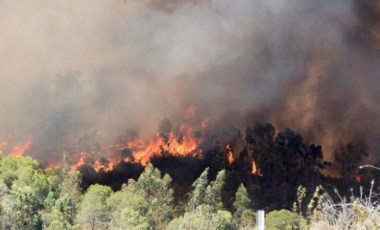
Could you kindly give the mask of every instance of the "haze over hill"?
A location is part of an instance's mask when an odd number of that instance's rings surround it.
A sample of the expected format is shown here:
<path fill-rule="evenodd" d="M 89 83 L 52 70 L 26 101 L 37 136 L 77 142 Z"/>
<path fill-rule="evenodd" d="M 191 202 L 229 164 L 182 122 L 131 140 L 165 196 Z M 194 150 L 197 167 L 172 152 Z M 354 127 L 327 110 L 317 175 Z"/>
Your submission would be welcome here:
<path fill-rule="evenodd" d="M 151 138 L 163 119 L 168 118 L 175 125 L 183 122 L 183 111 L 192 105 L 197 109 L 192 122 L 197 124 L 207 119 L 209 129 L 214 130 L 230 126 L 241 128 L 256 121 L 269 121 L 279 128 L 289 127 L 300 132 L 308 141 L 323 145 L 326 159 L 333 159 L 332 152 L 340 144 L 359 139 L 369 146 L 372 158 L 378 158 L 380 130 L 379 82 L 380 40 L 379 20 L 380 10 L 377 1 L 341 0 L 330 1 L 296 0 L 292 1 L 210 0 L 205 1 L 191 0 L 166 1 L 162 0 L 117 0 L 97 2 L 91 1 L 19 1 L 17 5 L 11 0 L 0 2 L 0 105 L 0 131 L 3 137 L 14 144 L 30 139 L 34 142 L 28 152 L 41 160 L 54 159 L 84 136 L 94 135 L 96 140 L 113 140 L 132 131 L 142 137 Z"/>

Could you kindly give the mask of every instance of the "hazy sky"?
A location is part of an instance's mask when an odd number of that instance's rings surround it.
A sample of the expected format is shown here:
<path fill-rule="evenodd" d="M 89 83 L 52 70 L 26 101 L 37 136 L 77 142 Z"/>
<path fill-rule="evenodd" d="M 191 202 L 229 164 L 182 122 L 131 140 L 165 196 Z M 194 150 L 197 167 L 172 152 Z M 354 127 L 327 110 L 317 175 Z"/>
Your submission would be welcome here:
<path fill-rule="evenodd" d="M 109 134 L 113 136 L 123 135 L 129 129 L 138 130 L 143 137 L 153 134 L 162 118 L 179 119 L 184 109 L 191 105 L 197 106 L 199 119 L 208 118 L 211 126 L 242 126 L 260 120 L 272 122 L 279 128 L 289 127 L 298 131 L 311 141 L 322 144 L 331 151 L 337 143 L 360 137 L 366 140 L 376 155 L 379 148 L 377 141 L 380 136 L 379 76 L 380 46 L 380 8 L 375 1 L 329 0 L 204 0 L 120 0 L 96 1 L 0 0 L 0 132 L 5 137 L 9 132 L 21 139 L 31 136 L 35 146 L 56 146 L 43 152 L 55 151 L 78 139 L 86 133 Z"/>

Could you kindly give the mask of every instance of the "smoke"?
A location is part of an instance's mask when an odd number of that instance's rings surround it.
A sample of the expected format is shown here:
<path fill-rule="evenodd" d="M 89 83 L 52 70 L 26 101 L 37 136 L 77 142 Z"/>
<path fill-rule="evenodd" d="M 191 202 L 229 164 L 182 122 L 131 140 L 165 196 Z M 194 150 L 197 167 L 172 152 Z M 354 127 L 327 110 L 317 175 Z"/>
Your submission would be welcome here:
<path fill-rule="evenodd" d="M 380 104 L 377 99 L 380 95 L 376 87 L 379 69 L 379 48 L 380 41 L 379 32 L 380 6 L 378 1 L 354 1 L 351 6 L 352 10 L 351 21 L 343 20 L 348 17 L 340 17 L 338 20 L 343 22 L 339 28 L 339 41 L 327 40 L 312 49 L 304 67 L 304 73 L 290 81 L 280 99 L 269 110 L 272 118 L 279 126 L 289 126 L 300 131 L 314 142 L 322 143 L 328 158 L 332 159 L 331 154 L 338 145 L 361 139 L 369 146 L 372 153 L 372 158 L 378 158 L 378 152 L 379 148 L 378 141 L 380 130 L 378 125 L 379 121 Z"/>
<path fill-rule="evenodd" d="M 26 0 L 20 1 L 2 0 L 0 4 L 0 127 L 4 137 L 10 133 L 21 139 L 32 135 L 33 143 L 33 154 L 41 159 L 59 156 L 62 150 L 81 139 L 91 138 L 112 140 L 133 130 L 142 136 L 150 136 L 164 118 L 175 122 L 188 106 L 197 107 L 196 115 L 200 120 L 208 118 L 210 127 L 231 126 L 240 127 L 258 120 L 267 120 L 280 127 L 290 127 L 302 133 L 308 139 L 332 149 L 336 144 L 360 137 L 365 139 L 373 152 L 380 149 L 375 140 L 380 136 L 379 115 L 380 111 L 378 83 L 380 38 L 379 21 L 380 9 L 378 1 L 322 1 L 240 0 L 235 1 L 221 0 L 180 0 L 172 1 L 156 0 L 66 1 Z"/>

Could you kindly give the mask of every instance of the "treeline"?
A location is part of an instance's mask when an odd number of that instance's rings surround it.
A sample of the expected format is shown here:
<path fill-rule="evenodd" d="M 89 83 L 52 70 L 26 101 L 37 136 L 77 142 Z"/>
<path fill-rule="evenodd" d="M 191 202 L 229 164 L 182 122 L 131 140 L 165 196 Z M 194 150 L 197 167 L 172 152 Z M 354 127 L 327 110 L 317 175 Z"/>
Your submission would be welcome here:
<path fill-rule="evenodd" d="M 61 168 L 44 170 L 38 167 L 38 162 L 29 157 L 1 156 L 0 161 L 0 203 L 1 229 L 49 229 L 54 230 L 73 229 L 253 229 L 255 225 L 255 214 L 251 200 L 245 186 L 241 184 L 236 192 L 233 204 L 233 210 L 225 209 L 222 200 L 222 190 L 225 183 L 226 170 L 220 170 L 214 181 L 207 180 L 208 170 L 207 168 L 193 184 L 186 202 L 179 202 L 175 200 L 171 177 L 167 174 L 163 174 L 150 164 L 146 166 L 143 172 L 137 180 L 130 179 L 119 191 L 113 191 L 110 187 L 96 184 L 89 187 L 86 191 L 82 192 L 80 188 L 80 175 L 78 171 L 73 171 L 65 156 Z"/>
<path fill-rule="evenodd" d="M 254 204 L 245 186 L 241 183 L 234 194 L 231 208 L 226 208 L 223 203 L 222 196 L 227 174 L 226 170 L 220 170 L 213 181 L 208 180 L 209 168 L 205 169 L 193 183 L 185 199 L 179 200 L 174 198 L 173 182 L 170 176 L 162 172 L 151 164 L 147 165 L 137 180 L 131 179 L 118 191 L 113 191 L 110 187 L 97 184 L 91 185 L 86 191 L 82 191 L 80 187 L 81 177 L 79 172 L 72 169 L 65 155 L 60 168 L 44 170 L 39 167 L 38 162 L 29 157 L 0 156 L 0 229 L 16 230 L 23 229 L 29 230 L 40 229 L 61 230 L 94 229 L 221 229 L 231 230 L 238 229 L 255 229 L 256 222 Z M 266 223 L 267 229 L 316 229 L 325 228 L 352 229 L 352 226 L 364 226 L 372 228 L 380 225 L 380 210 L 375 201 L 377 195 L 363 196 L 358 199 L 351 198 L 351 202 L 337 204 L 318 186 L 311 199 L 308 199 L 308 211 L 306 216 L 302 217 L 300 208 L 308 192 L 303 186 L 297 188 L 297 196 L 292 211 L 284 210 L 272 210 L 266 216 Z"/>
<path fill-rule="evenodd" d="M 271 123 L 256 123 L 242 131 L 235 128 L 229 128 L 216 134 L 208 133 L 201 134 L 204 141 L 202 145 L 202 158 L 187 156 L 174 156 L 163 152 L 151 159 L 151 163 L 162 172 L 172 176 L 175 195 L 176 200 L 181 200 L 190 192 L 193 183 L 205 169 L 209 168 L 208 181 L 214 181 L 219 171 L 226 170 L 225 183 L 222 192 L 223 205 L 232 211 L 235 193 L 240 185 L 244 184 L 254 202 L 254 208 L 265 208 L 269 210 L 278 209 L 291 209 L 295 200 L 298 186 L 303 185 L 308 191 L 312 191 L 325 180 L 320 172 L 330 164 L 323 160 L 322 147 L 314 144 L 306 144 L 301 135 L 289 129 L 278 132 Z M 96 172 L 90 164 L 81 167 L 80 171 L 83 176 L 82 187 L 86 189 L 91 185 L 97 183 L 110 186 L 114 190 L 119 190 L 122 184 L 126 183 L 131 178 L 137 179 L 144 169 L 140 164 L 120 162 L 111 172 L 102 171 Z M 228 142 L 234 154 L 232 163 L 228 158 L 228 152 L 225 147 Z M 347 160 L 348 154 L 341 154 L 344 162 L 348 162 L 352 165 L 360 163 Z M 257 170 L 256 175 L 252 173 L 252 162 L 256 163 Z M 132 152 L 126 148 L 125 152 Z"/>
<path fill-rule="evenodd" d="M 311 228 L 321 223 L 326 226 L 335 226 L 350 223 L 351 228 L 354 224 L 364 224 L 371 226 L 379 215 L 378 209 L 373 198 L 365 198 L 358 184 L 354 181 L 360 161 L 367 154 L 367 150 L 360 140 L 343 145 L 336 150 L 336 161 L 339 165 L 343 179 L 338 180 L 325 177 L 320 172 L 331 164 L 324 161 L 321 146 L 305 143 L 301 135 L 289 129 L 278 132 L 270 123 L 257 123 L 252 126 L 248 126 L 243 133 L 234 127 L 224 132 L 232 146 L 240 146 L 241 151 L 235 155 L 232 164 L 228 159 L 228 153 L 215 136 L 209 133 L 203 146 L 204 154 L 202 158 L 171 156 L 163 152 L 159 157 L 153 158 L 145 168 L 139 164 L 122 162 L 110 172 L 97 172 L 89 165 L 85 165 L 78 171 L 74 170 L 64 153 L 60 167 L 52 169 L 42 169 L 36 160 L 28 157 L 0 156 L 0 229 L 176 229 L 253 229 L 256 223 L 255 214 L 257 209 L 265 209 L 267 213 L 266 220 L 268 229 L 288 229 Z M 376 173 L 362 171 L 363 179 L 360 185 L 368 185 L 368 178 L 376 178 Z M 252 175 L 254 160 L 257 164 L 257 173 Z M 351 215 L 361 216 L 361 219 L 347 218 Z M 334 191 L 336 187 L 343 192 L 338 194 Z M 355 199 L 355 195 L 359 195 L 360 199 Z M 331 197 L 322 194 L 333 194 Z M 345 196 L 351 199 L 340 199 Z"/>

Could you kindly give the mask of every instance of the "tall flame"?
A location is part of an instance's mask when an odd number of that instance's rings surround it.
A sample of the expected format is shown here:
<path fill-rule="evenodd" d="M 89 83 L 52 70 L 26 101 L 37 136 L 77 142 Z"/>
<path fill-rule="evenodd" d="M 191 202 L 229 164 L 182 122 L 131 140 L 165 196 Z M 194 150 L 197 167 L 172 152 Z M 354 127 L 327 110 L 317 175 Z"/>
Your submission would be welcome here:
<path fill-rule="evenodd" d="M 254 159 L 252 162 L 252 169 L 251 173 L 254 175 L 261 176 L 263 176 L 261 173 L 259 168 L 258 168 L 256 163 Z"/>
<path fill-rule="evenodd" d="M 172 132 L 169 133 L 167 139 L 163 138 L 160 133 L 156 133 L 156 137 L 148 142 L 147 143 L 140 139 L 136 139 L 128 141 L 126 145 L 122 146 L 122 147 L 130 149 L 135 160 L 143 165 L 145 165 L 149 162 L 152 157 L 157 156 L 163 153 L 176 156 L 189 156 L 187 155 L 196 156 L 200 154 L 198 147 L 199 141 L 192 136 L 193 130 L 190 126 L 182 125 L 180 129 L 181 136 L 176 135 Z M 128 158 L 124 160 L 130 160 Z"/>
<path fill-rule="evenodd" d="M 86 154 L 83 152 L 81 152 L 80 155 L 80 157 L 77 163 L 73 165 L 73 169 L 76 170 L 77 170 L 82 166 L 86 163 L 85 162 Z"/>
<path fill-rule="evenodd" d="M 227 152 L 228 156 L 227 154 L 228 163 L 231 164 L 234 162 L 234 158 L 232 149 L 230 145 L 228 143 L 227 146 L 224 148 L 226 149 L 228 153 Z"/>
<path fill-rule="evenodd" d="M 12 155 L 17 156 L 22 156 L 26 153 L 25 152 L 29 150 L 32 144 L 32 140 L 31 138 L 27 138 L 27 140 L 23 143 L 16 144 L 13 148 L 11 152 Z"/>

